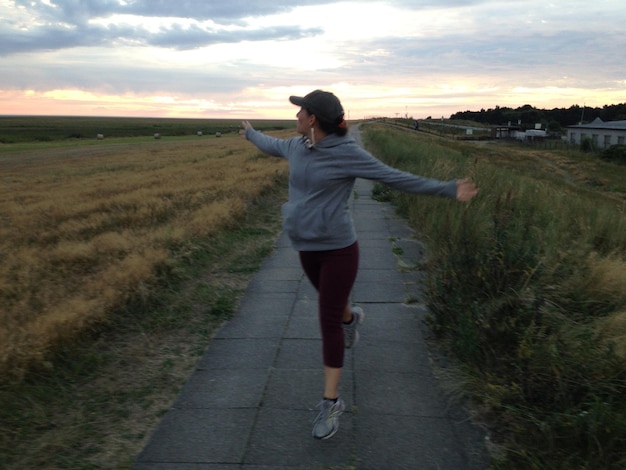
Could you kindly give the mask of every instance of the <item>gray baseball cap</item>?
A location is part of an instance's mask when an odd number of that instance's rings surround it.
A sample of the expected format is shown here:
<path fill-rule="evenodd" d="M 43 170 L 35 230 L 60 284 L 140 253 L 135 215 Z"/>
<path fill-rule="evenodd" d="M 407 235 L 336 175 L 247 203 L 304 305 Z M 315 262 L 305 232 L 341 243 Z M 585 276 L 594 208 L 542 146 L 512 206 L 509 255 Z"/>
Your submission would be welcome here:
<path fill-rule="evenodd" d="M 342 122 L 345 114 L 339 99 L 332 93 L 320 90 L 316 90 L 303 97 L 291 96 L 289 99 L 292 104 L 303 107 L 308 110 L 320 120 L 332 124 L 338 124 Z"/>

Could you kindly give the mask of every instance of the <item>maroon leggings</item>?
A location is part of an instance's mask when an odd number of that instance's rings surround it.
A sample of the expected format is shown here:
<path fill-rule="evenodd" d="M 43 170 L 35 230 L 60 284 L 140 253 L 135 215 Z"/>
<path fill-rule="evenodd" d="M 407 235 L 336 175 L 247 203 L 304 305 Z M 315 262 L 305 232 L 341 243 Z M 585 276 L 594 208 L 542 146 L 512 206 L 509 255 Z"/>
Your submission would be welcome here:
<path fill-rule="evenodd" d="M 323 353 L 324 365 L 335 368 L 343 368 L 344 352 L 344 335 L 342 325 L 344 308 L 348 305 L 351 291 L 357 275 L 359 259 L 359 252 L 358 241 L 343 249 L 323 251 L 307 251 L 299 252 L 300 261 L 306 275 L 318 292 L 318 303 L 319 319 L 323 343 Z"/>

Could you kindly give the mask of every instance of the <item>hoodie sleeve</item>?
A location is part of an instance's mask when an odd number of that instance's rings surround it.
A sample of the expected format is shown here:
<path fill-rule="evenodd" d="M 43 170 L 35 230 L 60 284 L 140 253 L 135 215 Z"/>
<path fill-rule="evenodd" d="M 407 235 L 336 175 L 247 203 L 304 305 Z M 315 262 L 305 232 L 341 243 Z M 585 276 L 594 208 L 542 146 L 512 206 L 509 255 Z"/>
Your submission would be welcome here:
<path fill-rule="evenodd" d="M 246 139 L 253 143 L 257 148 L 263 152 L 276 157 L 288 158 L 290 153 L 290 149 L 293 144 L 294 139 L 281 139 L 265 135 L 265 134 L 252 128 L 247 128 L 245 135 Z"/>
<path fill-rule="evenodd" d="M 377 181 L 385 184 L 393 188 L 404 192 L 411 193 L 437 196 L 456 199 L 456 180 L 446 181 L 441 181 L 436 179 L 419 176 L 393 168 L 383 163 L 368 152 L 361 149 L 358 154 L 353 163 L 349 165 L 352 176 Z"/>

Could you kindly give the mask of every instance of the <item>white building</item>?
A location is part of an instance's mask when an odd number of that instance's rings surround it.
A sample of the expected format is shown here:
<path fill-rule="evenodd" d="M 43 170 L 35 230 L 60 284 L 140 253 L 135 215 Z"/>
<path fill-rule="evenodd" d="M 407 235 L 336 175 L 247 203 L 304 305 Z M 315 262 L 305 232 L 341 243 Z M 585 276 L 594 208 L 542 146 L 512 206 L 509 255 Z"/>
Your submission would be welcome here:
<path fill-rule="evenodd" d="M 617 144 L 626 145 L 626 121 L 615 121 L 603 122 L 600 118 L 596 118 L 593 122 L 586 124 L 568 126 L 567 131 L 567 141 L 572 144 L 579 144 L 586 138 L 591 138 L 594 149 L 604 149 Z"/>

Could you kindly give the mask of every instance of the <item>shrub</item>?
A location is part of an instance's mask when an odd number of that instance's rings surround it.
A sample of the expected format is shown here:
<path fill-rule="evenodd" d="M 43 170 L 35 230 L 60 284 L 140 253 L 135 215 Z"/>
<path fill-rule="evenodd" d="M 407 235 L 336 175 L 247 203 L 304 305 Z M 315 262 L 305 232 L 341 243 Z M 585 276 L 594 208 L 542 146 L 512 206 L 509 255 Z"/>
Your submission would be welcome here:
<path fill-rule="evenodd" d="M 601 153 L 600 157 L 604 160 L 615 163 L 620 164 L 626 165 L 626 145 L 612 145 Z"/>
<path fill-rule="evenodd" d="M 590 137 L 586 137 L 581 140 L 580 145 L 580 150 L 583 152 L 592 152 L 594 149 L 593 141 Z"/>

